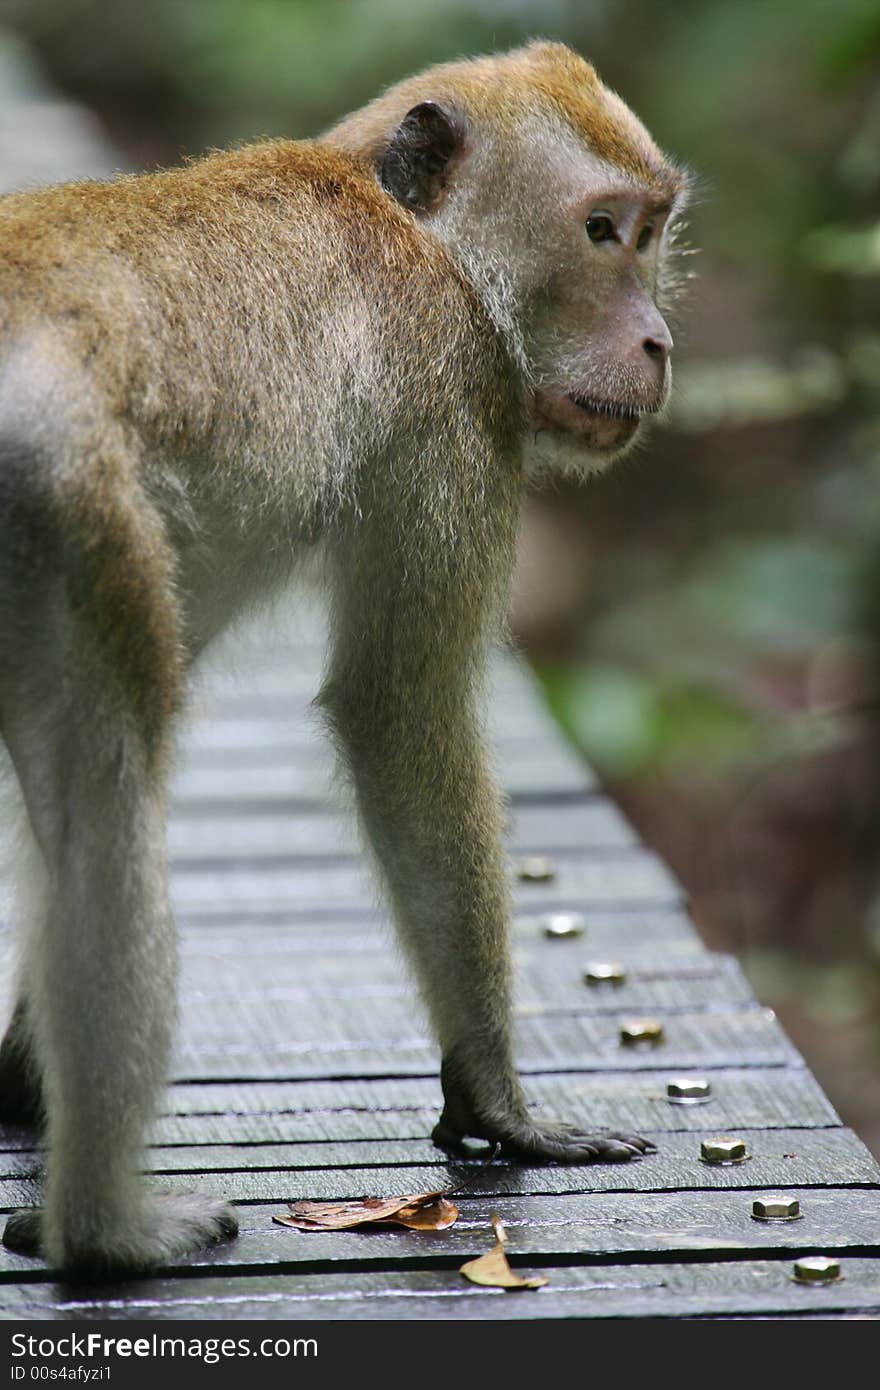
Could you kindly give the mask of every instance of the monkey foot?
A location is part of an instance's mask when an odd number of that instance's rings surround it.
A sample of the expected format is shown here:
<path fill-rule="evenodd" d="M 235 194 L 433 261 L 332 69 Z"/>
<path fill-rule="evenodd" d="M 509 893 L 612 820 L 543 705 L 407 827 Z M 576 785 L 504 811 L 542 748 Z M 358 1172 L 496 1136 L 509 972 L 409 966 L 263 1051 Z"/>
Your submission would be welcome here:
<path fill-rule="evenodd" d="M 195 1194 L 161 1194 L 150 1196 L 137 1214 L 117 1228 L 102 1229 L 99 1220 L 92 1222 L 89 1233 L 78 1232 L 64 1240 L 65 1250 L 59 1262 L 65 1268 L 98 1275 L 141 1272 L 156 1268 L 199 1249 L 233 1237 L 238 1234 L 238 1218 L 233 1208 L 225 1201 Z M 2 1237 L 3 1245 L 19 1254 L 38 1256 L 44 1254 L 42 1209 L 15 1211 L 8 1219 Z"/>
<path fill-rule="evenodd" d="M 655 1145 L 639 1136 L 616 1132 L 589 1133 L 576 1126 L 559 1122 L 536 1123 L 530 1120 L 522 1120 L 504 1131 L 490 1132 L 493 1127 L 479 1125 L 472 1136 L 486 1140 L 500 1156 L 530 1163 L 549 1162 L 575 1164 L 598 1162 L 625 1162 L 656 1151 Z M 433 1142 L 448 1152 L 461 1156 L 473 1156 L 473 1150 L 468 1148 L 465 1134 L 442 1116 L 432 1134 Z"/>

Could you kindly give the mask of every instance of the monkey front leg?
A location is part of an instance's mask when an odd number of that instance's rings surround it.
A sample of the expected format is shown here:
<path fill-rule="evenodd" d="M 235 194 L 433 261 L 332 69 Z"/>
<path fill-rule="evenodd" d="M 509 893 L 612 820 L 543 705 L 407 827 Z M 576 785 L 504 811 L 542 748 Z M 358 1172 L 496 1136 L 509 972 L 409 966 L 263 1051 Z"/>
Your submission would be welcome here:
<path fill-rule="evenodd" d="M 442 1051 L 443 1114 L 432 1135 L 439 1146 L 459 1152 L 467 1135 L 489 1141 L 504 1155 L 524 1160 L 581 1163 L 593 1160 L 627 1160 L 652 1147 L 636 1135 L 591 1133 L 579 1127 L 546 1121 L 529 1112 L 514 1066 L 511 1039 L 511 972 L 508 942 L 509 899 L 501 841 L 502 809 L 482 748 L 466 666 L 434 656 L 428 664 L 411 649 L 380 652 L 371 640 L 358 644 L 370 659 L 340 659 L 321 699 L 354 777 L 362 819 L 388 885 L 402 942 L 418 977 Z"/>
<path fill-rule="evenodd" d="M 448 1009 L 431 1009 L 442 1048 L 441 1080 L 445 1106 L 432 1138 L 441 1147 L 456 1153 L 467 1152 L 463 1141 L 469 1136 L 488 1140 L 504 1156 L 523 1160 L 580 1163 L 596 1160 L 625 1161 L 652 1147 L 638 1136 L 617 1133 L 597 1134 L 578 1126 L 539 1118 L 528 1111 L 514 1064 L 511 1042 L 511 1000 L 506 879 L 499 869 L 494 843 L 488 845 L 489 855 L 474 879 L 473 846 L 461 841 L 448 844 L 447 883 L 438 883 L 434 912 L 408 933 L 410 952 L 418 963 L 433 957 L 425 987 L 429 1006 L 434 994 L 449 1001 Z M 497 843 L 497 804 L 488 779 L 476 790 L 478 802 L 482 797 L 486 837 Z M 436 905 L 445 898 L 457 902 L 457 911 L 444 920 Z M 399 916 L 405 931 L 407 918 L 402 909 Z"/>

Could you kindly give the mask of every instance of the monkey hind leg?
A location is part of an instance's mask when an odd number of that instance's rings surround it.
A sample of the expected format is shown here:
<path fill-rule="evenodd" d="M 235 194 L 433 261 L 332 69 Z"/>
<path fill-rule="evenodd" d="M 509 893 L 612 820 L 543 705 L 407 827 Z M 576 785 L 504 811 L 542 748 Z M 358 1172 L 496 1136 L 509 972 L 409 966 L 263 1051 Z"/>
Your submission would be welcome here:
<path fill-rule="evenodd" d="M 166 766 L 182 674 L 178 616 L 163 528 L 117 458 L 102 471 L 103 490 L 71 513 L 41 504 L 33 494 L 20 551 L 38 534 L 46 559 L 32 561 L 18 601 L 30 619 L 13 645 L 0 645 L 10 657 L 0 672 L 0 720 L 45 870 L 45 893 L 24 944 L 26 1019 L 44 1089 L 48 1154 L 42 1213 L 15 1214 L 3 1238 L 12 1249 L 42 1251 L 51 1266 L 94 1273 L 150 1269 L 235 1231 L 236 1218 L 227 1204 L 201 1196 L 152 1194 L 141 1176 L 145 1137 L 167 1074 L 174 1021 L 177 966 L 176 938 L 168 900 L 165 843 Z M 14 1032 L 8 1055 L 14 1070 L 21 1049 Z M 91 528 L 82 543 L 75 526 Z M 53 525 L 65 523 L 52 545 Z"/>
<path fill-rule="evenodd" d="M 44 1114 L 43 1094 L 38 1062 L 27 1024 L 25 1003 L 20 998 L 0 1046 L 0 1122 L 36 1127 L 42 1125 Z"/>
<path fill-rule="evenodd" d="M 151 1194 L 140 1176 L 145 1134 L 167 1073 L 175 1008 L 176 942 L 168 901 L 164 855 L 164 795 L 151 737 L 145 737 L 135 713 L 106 698 L 92 668 L 87 681 L 71 655 L 65 679 L 56 686 L 65 693 L 41 728 L 42 740 L 37 746 L 27 713 L 7 720 L 14 762 L 20 767 L 25 797 L 49 872 L 46 909 L 26 950 L 27 1017 L 45 1093 L 48 1162 L 42 1213 L 18 1213 L 8 1221 L 3 1243 L 21 1252 L 41 1251 L 53 1266 L 92 1273 L 147 1270 L 235 1232 L 237 1218 L 225 1203 L 203 1196 Z M 20 1057 L 20 1034 L 13 1030 L 8 1056 Z"/>

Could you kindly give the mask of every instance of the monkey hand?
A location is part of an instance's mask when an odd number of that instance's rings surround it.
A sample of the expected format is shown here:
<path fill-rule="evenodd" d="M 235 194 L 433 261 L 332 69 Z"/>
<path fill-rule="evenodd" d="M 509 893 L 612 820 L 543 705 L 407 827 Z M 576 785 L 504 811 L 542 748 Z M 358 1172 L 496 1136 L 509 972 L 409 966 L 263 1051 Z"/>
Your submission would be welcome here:
<path fill-rule="evenodd" d="M 472 1099 L 475 1088 L 466 1071 L 450 1056 L 444 1060 L 441 1073 L 445 1104 L 440 1118 L 432 1133 L 433 1142 L 448 1152 L 461 1156 L 474 1156 L 474 1150 L 467 1142 L 468 1137 L 485 1140 L 498 1156 L 530 1163 L 549 1162 L 575 1164 L 594 1162 L 624 1162 L 655 1151 L 655 1146 L 640 1136 L 618 1132 L 589 1132 L 576 1125 L 539 1118 L 529 1112 L 514 1072 L 503 1089 L 504 1101 L 490 1106 L 481 1106 Z"/>
<path fill-rule="evenodd" d="M 449 1121 L 446 1109 L 432 1132 L 433 1142 L 448 1152 L 460 1156 L 474 1156 L 467 1143 L 468 1136 L 486 1140 L 499 1156 L 529 1163 L 550 1163 L 583 1164 L 593 1162 L 625 1162 L 656 1151 L 654 1144 L 636 1135 L 616 1132 L 588 1132 L 575 1125 L 537 1119 L 527 1116 L 514 1118 L 511 1122 L 495 1124 L 469 1123 L 463 1130 Z"/>

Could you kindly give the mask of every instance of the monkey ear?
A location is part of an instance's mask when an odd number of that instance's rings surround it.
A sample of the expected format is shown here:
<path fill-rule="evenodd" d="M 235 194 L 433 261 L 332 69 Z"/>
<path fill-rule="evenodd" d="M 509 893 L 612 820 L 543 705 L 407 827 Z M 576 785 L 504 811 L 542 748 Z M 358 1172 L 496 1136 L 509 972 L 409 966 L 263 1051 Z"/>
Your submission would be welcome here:
<path fill-rule="evenodd" d="M 431 100 L 414 106 L 393 133 L 385 149 L 378 171 L 379 182 L 399 203 L 417 213 L 432 212 L 442 201 L 452 158 L 463 146 L 464 132 L 462 119 Z"/>

